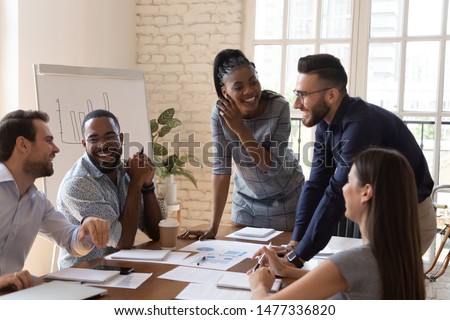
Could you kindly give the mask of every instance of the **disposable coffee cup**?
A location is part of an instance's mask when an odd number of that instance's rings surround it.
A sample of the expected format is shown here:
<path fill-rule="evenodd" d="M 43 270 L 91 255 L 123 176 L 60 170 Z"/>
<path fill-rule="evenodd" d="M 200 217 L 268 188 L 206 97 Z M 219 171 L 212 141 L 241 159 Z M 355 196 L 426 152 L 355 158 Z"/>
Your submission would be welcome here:
<path fill-rule="evenodd" d="M 160 238 L 161 249 L 169 249 L 171 250 L 176 249 L 176 243 L 179 224 L 177 220 L 173 219 L 164 219 L 159 222 Z"/>

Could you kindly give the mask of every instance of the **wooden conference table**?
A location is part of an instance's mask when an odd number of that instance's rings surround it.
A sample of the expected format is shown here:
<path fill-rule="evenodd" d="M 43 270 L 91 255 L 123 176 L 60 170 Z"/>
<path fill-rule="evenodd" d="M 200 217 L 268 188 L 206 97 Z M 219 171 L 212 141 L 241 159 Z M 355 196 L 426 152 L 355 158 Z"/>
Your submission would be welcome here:
<path fill-rule="evenodd" d="M 173 299 L 190 283 L 186 282 L 181 282 L 157 278 L 161 275 L 179 266 L 176 265 L 144 262 L 118 261 L 102 259 L 96 259 L 79 265 L 76 267 L 91 268 L 99 264 L 129 267 L 133 267 L 136 272 L 141 272 L 152 273 L 152 276 L 136 289 L 128 289 L 107 287 L 108 294 L 98 299 L 127 300 L 143 300 L 147 299 L 156 300 L 168 300 Z M 240 227 L 225 226 L 221 226 L 216 239 L 220 240 L 239 241 L 258 243 L 262 246 L 267 244 L 262 242 L 248 241 L 237 239 L 226 238 L 225 236 L 240 229 Z M 226 271 L 245 272 L 255 265 L 255 261 L 251 259 L 246 259 Z M 288 243 L 291 236 L 291 232 L 284 232 L 272 239 L 273 245 L 279 245 Z M 135 247 L 145 249 L 160 249 L 160 242 L 150 241 Z M 196 239 L 177 239 L 177 250 L 197 241 Z M 207 229 L 208 225 L 201 225 L 194 229 Z M 287 278 L 286 286 L 289 281 Z"/>
<path fill-rule="evenodd" d="M 133 267 L 135 272 L 146 273 L 152 273 L 152 276 L 149 278 L 136 289 L 128 289 L 109 287 L 107 288 L 108 292 L 105 296 L 100 297 L 97 299 L 116 300 L 168 300 L 173 299 L 190 283 L 161 279 L 157 278 L 161 275 L 177 267 L 177 265 L 143 262 L 139 262 L 108 260 L 100 258 L 79 265 L 76 267 L 85 268 L 92 268 L 99 264 L 127 267 Z M 240 229 L 240 227 L 226 226 L 221 226 L 215 239 L 233 241 L 240 241 L 256 243 L 263 245 L 267 245 L 267 243 L 228 238 L 224 236 Z M 257 261 L 250 259 L 246 259 L 231 268 L 227 271 L 245 272 L 254 266 Z M 288 243 L 291 237 L 292 232 L 284 232 L 271 240 L 273 245 L 280 245 Z M 354 246 L 360 239 L 342 238 L 337 239 L 333 237 L 340 249 L 350 246 Z M 160 242 L 149 241 L 149 242 L 136 246 L 137 248 L 146 249 L 160 249 Z M 195 239 L 187 239 L 185 240 L 177 239 L 177 250 L 186 246 L 196 241 Z M 294 279 L 282 278 L 282 287 L 285 287 L 294 281 Z M 43 282 L 43 277 L 37 279 L 35 284 Z M 6 291 L 0 289 L 0 295 L 7 293 Z M 206 229 L 206 226 L 199 226 L 198 229 Z"/>

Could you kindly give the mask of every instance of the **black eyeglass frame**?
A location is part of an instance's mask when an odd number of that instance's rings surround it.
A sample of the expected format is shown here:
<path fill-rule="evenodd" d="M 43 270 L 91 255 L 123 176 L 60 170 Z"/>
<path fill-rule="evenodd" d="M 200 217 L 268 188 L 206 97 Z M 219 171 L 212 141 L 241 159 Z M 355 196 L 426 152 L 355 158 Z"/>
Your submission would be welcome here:
<path fill-rule="evenodd" d="M 115 142 L 119 142 L 120 138 L 119 139 L 120 134 L 112 133 L 110 133 L 103 136 L 95 136 L 87 138 L 86 141 L 87 142 L 92 145 L 98 145 L 101 141 L 102 143 Z"/>
<path fill-rule="evenodd" d="M 313 94 L 325 91 L 332 89 L 332 87 L 328 87 L 323 89 L 310 92 L 303 91 L 299 91 L 294 89 L 293 92 L 297 98 L 298 98 L 303 102 L 306 97 Z"/>

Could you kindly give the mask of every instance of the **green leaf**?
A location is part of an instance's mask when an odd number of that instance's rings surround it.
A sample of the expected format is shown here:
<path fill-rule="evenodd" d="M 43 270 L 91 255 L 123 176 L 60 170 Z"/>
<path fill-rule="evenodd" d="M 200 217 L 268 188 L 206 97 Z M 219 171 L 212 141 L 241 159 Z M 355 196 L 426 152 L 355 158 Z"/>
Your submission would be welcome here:
<path fill-rule="evenodd" d="M 174 108 L 169 108 L 162 112 L 158 118 L 157 122 L 160 124 L 164 125 L 168 123 L 173 117 L 175 113 L 175 112 Z"/>
<path fill-rule="evenodd" d="M 158 133 L 158 137 L 163 137 L 167 134 L 174 128 L 181 125 L 182 124 L 180 120 L 176 119 L 172 119 L 160 129 Z"/>
<path fill-rule="evenodd" d="M 163 178 L 167 178 L 170 174 L 165 167 L 156 167 L 156 171 L 155 173 L 158 177 Z"/>
<path fill-rule="evenodd" d="M 171 128 L 166 125 L 165 126 L 161 128 L 161 129 L 158 133 L 158 137 L 163 137 L 170 132 L 172 128 Z"/>
<path fill-rule="evenodd" d="M 183 123 L 178 119 L 174 118 L 172 119 L 165 125 L 168 126 L 172 129 L 181 125 Z"/>
<path fill-rule="evenodd" d="M 183 167 L 185 165 L 186 161 L 187 160 L 183 160 L 182 157 L 178 158 L 176 161 L 176 165 L 179 167 Z"/>
<path fill-rule="evenodd" d="M 155 155 L 154 155 L 152 160 L 156 167 L 162 167 L 163 165 L 163 160 L 161 156 Z"/>
<path fill-rule="evenodd" d="M 154 119 L 153 118 L 150 122 L 150 125 L 152 136 L 158 131 L 159 126 L 156 120 Z"/>
<path fill-rule="evenodd" d="M 168 154 L 168 150 L 162 145 L 158 143 L 154 142 L 152 144 L 153 154 L 156 156 L 166 156 Z"/>
<path fill-rule="evenodd" d="M 152 119 L 150 123 L 153 141 L 153 146 L 154 160 L 156 168 L 156 175 L 161 178 L 167 178 L 170 174 L 185 176 L 197 189 L 197 182 L 192 173 L 184 168 L 189 159 L 194 159 L 194 161 L 201 164 L 194 156 L 187 155 L 179 156 L 175 154 L 168 156 L 168 150 L 162 145 L 156 142 L 158 138 L 163 137 L 169 133 L 174 128 L 182 125 L 182 122 L 178 119 L 174 118 L 175 111 L 174 108 L 169 108 L 161 113 L 157 120 Z"/>
<path fill-rule="evenodd" d="M 167 161 L 166 161 L 168 165 L 173 165 L 175 164 L 177 159 L 178 159 L 178 156 L 175 154 L 170 155 L 167 159 Z"/>

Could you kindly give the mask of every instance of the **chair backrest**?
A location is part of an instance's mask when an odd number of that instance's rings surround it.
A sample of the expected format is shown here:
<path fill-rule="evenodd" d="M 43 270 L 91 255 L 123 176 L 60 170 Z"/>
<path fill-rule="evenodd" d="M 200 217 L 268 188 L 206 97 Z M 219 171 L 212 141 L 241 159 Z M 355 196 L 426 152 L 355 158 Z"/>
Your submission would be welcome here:
<path fill-rule="evenodd" d="M 355 223 L 346 218 L 343 214 L 333 234 L 335 236 L 347 237 L 352 238 L 361 238 L 361 234 L 359 228 L 359 226 Z"/>
<path fill-rule="evenodd" d="M 354 238 L 361 238 L 360 230 L 358 225 L 353 222 L 349 220 L 343 215 L 340 220 L 333 234 L 333 235 L 338 236 Z M 444 209 L 447 208 L 447 204 L 438 202 L 438 194 L 443 193 L 449 193 L 448 197 L 450 198 L 450 184 L 441 184 L 443 185 L 438 185 L 433 188 L 431 195 L 433 206 L 436 210 L 440 208 Z"/>
<path fill-rule="evenodd" d="M 446 203 L 440 203 L 443 201 L 441 200 L 438 201 L 438 195 L 447 193 L 450 194 L 450 188 L 450 184 L 442 184 L 440 185 L 436 185 L 433 189 L 431 195 L 432 202 L 435 209 L 436 210 L 440 208 L 444 209 L 448 208 Z M 450 199 L 450 195 L 446 196 Z"/>

